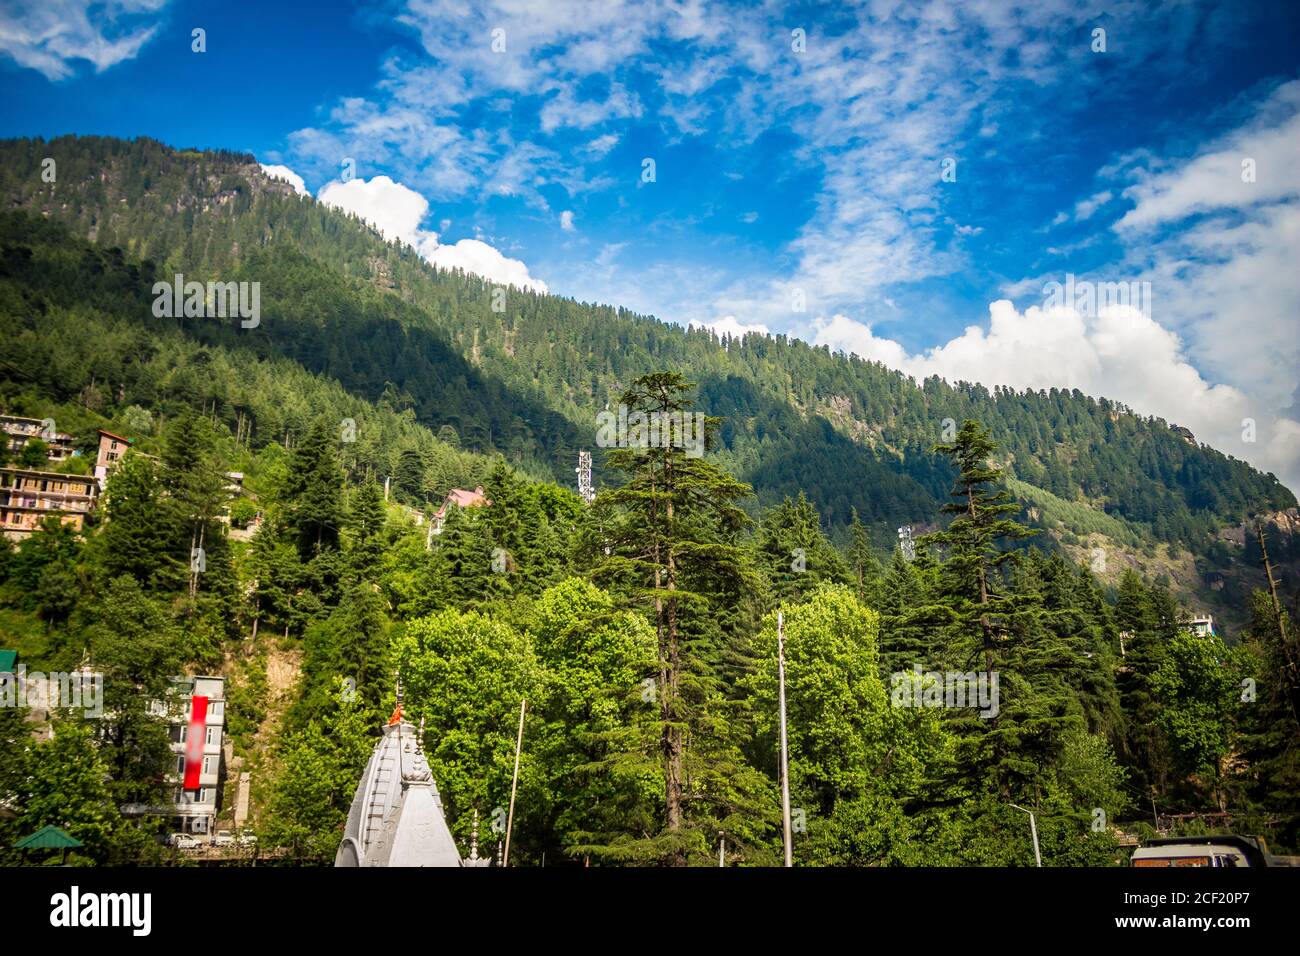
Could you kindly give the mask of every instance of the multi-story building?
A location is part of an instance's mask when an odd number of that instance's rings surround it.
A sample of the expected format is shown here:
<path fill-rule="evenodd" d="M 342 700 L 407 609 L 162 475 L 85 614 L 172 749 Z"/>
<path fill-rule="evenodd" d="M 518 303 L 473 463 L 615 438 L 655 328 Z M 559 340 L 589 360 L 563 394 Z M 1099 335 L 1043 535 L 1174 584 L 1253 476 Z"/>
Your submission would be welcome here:
<path fill-rule="evenodd" d="M 132 440 L 101 429 L 99 433 L 99 444 L 94 475 L 97 480 L 101 490 L 105 487 L 107 476 L 128 449 L 133 444 Z"/>
<path fill-rule="evenodd" d="M 175 763 L 167 777 L 172 799 L 169 806 L 149 808 L 148 812 L 171 816 L 173 831 L 204 835 L 213 834 L 216 817 L 222 806 L 225 771 L 223 756 L 224 719 L 225 715 L 224 678 L 219 676 L 197 676 L 185 678 L 174 678 L 168 699 L 151 703 L 152 712 L 167 719 L 170 726 L 170 741 Z M 195 697 L 207 698 L 205 721 L 202 727 L 201 765 L 197 790 L 184 790 L 186 754 Z"/>
<path fill-rule="evenodd" d="M 0 415 L 0 432 L 4 433 L 11 456 L 17 456 L 31 439 L 38 438 L 46 442 L 48 446 L 47 456 L 49 461 L 59 462 L 77 454 L 74 444 L 76 439 L 72 435 L 54 431 L 51 419 L 38 419 L 4 415 Z"/>
<path fill-rule="evenodd" d="M 15 468 L 0 468 L 0 532 L 11 539 L 20 540 L 33 533 L 47 515 L 58 515 L 65 524 L 71 524 L 78 530 L 82 529 L 85 517 L 93 505 L 97 492 L 96 482 L 91 477 Z"/>
<path fill-rule="evenodd" d="M 1216 636 L 1213 618 L 1208 614 L 1203 616 L 1193 617 L 1189 623 L 1188 628 L 1199 637 Z"/>

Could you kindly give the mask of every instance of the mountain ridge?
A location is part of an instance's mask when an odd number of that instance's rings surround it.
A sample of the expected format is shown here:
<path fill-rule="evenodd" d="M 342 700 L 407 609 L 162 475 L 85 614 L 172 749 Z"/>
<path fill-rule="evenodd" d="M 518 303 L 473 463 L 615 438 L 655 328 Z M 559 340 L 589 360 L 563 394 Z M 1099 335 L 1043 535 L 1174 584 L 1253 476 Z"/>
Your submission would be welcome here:
<path fill-rule="evenodd" d="M 1188 441 L 1179 426 L 1073 389 L 1025 390 L 923 379 L 780 334 L 734 339 L 614 307 L 510 288 L 504 311 L 493 311 L 493 281 L 438 269 L 349 214 L 325 206 L 266 175 L 248 153 L 174 150 L 148 138 L 63 137 L 0 142 L 0 183 L 7 207 L 63 222 L 75 234 L 104 248 L 119 246 L 147 272 L 263 282 L 264 319 L 242 344 L 268 355 L 278 355 L 372 402 L 386 400 L 435 432 L 451 428 L 462 448 L 503 455 L 532 475 L 568 483 L 578 448 L 593 443 L 595 414 L 632 378 L 652 367 L 676 367 L 697 383 L 697 407 L 724 419 L 718 456 L 728 469 L 755 486 L 759 506 L 805 491 L 841 540 L 853 508 L 871 525 L 877 547 L 889 546 L 896 525 L 924 521 L 946 497 L 952 470 L 931 449 L 948 428 L 971 416 L 986 422 L 1002 445 L 1011 476 L 1050 502 L 1060 528 L 1043 523 L 1055 543 L 1077 560 L 1097 546 L 1124 557 L 1189 550 L 1215 575 L 1247 562 L 1220 539 L 1252 514 L 1288 515 L 1296 499 L 1278 480 L 1208 446 Z M 1086 529 L 1109 520 L 1134 533 L 1136 544 Z M 1214 607 L 1210 584 L 1183 572 L 1179 582 Z M 42 182 L 40 164 L 47 155 L 57 160 L 56 182 Z M 188 334 L 212 338 L 214 329 L 192 329 Z M 231 329 L 217 336 L 232 345 Z"/>

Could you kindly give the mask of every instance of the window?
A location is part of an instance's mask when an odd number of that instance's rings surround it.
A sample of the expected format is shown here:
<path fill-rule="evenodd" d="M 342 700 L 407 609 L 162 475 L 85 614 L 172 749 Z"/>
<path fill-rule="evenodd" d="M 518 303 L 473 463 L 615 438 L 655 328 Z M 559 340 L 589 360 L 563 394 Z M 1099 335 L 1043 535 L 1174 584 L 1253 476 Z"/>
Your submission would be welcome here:
<path fill-rule="evenodd" d="M 206 756 L 203 758 L 202 769 L 202 774 L 207 775 L 210 773 L 210 762 L 212 758 Z"/>
<path fill-rule="evenodd" d="M 185 767 L 185 759 L 183 755 L 177 755 L 177 775 L 183 775 Z"/>
<path fill-rule="evenodd" d="M 214 731 L 217 729 L 213 727 L 207 727 L 206 734 L 205 743 L 210 746 L 213 742 Z"/>

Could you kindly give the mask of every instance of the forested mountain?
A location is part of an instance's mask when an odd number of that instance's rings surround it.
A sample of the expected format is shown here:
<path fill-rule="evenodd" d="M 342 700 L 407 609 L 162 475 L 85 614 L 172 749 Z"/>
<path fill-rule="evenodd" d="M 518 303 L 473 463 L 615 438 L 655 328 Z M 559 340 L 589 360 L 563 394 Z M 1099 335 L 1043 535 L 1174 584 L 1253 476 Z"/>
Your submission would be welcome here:
<path fill-rule="evenodd" d="M 834 540 L 844 542 L 850 513 L 855 508 L 880 548 L 892 547 L 895 527 L 928 522 L 945 499 L 952 471 L 932 447 L 966 417 L 986 422 L 1029 509 L 1028 521 L 1051 532 L 1045 541 L 1078 559 L 1105 550 L 1112 581 L 1123 568 L 1157 560 L 1180 588 L 1240 624 L 1246 595 L 1259 581 L 1238 529 L 1246 515 L 1293 509 L 1296 498 L 1274 478 L 1177 433 L 1169 422 L 1135 415 L 1118 403 L 1069 391 L 1019 391 L 931 379 L 920 383 L 882 366 L 779 336 L 724 340 L 706 329 L 687 330 L 621 309 L 511 289 L 494 299 L 494 285 L 476 276 L 441 272 L 361 222 L 266 177 L 251 155 L 173 150 L 155 141 L 68 137 L 52 141 L 14 140 L 1 145 L 0 188 L 7 208 L 45 217 L 138 265 L 143 296 L 154 278 L 261 282 L 262 318 L 257 329 L 191 319 L 171 323 L 188 340 L 285 359 L 365 400 L 404 414 L 465 449 L 502 455 L 528 473 L 569 483 L 577 450 L 592 445 L 596 416 L 638 373 L 672 367 L 698 383 L 697 407 L 724 420 L 717 457 L 729 471 L 755 486 L 754 508 L 802 492 L 818 506 Z M 234 397 L 211 395 L 215 415 L 231 421 L 244 414 L 252 448 L 284 435 L 286 410 L 237 408 Z M 119 388 L 130 380 L 129 369 L 99 354 L 86 370 L 101 388 Z M 42 160 L 55 159 L 56 181 L 43 181 Z M 89 383 L 65 374 L 60 383 L 74 391 Z M 136 302 L 137 321 L 148 322 L 146 309 Z M 607 479 L 596 457 L 597 485 Z"/>
<path fill-rule="evenodd" d="M 781 858 L 774 719 L 777 621 L 782 620 L 790 715 L 790 775 L 801 865 L 1021 864 L 1033 859 L 1017 804 L 1035 808 L 1048 864 L 1097 865 L 1120 862 L 1119 835 L 1142 831 L 1152 802 L 1165 828 L 1218 812 L 1288 848 L 1299 841 L 1293 496 L 1272 478 L 1110 403 L 1067 392 L 1027 393 L 924 381 L 780 337 L 724 340 L 611 308 L 509 289 L 498 313 L 489 282 L 440 272 L 351 219 L 266 178 L 247 155 L 174 151 L 149 140 L 8 141 L 0 150 L 0 403 L 7 412 L 55 419 L 84 452 L 54 467 L 85 472 L 101 426 L 134 439 L 81 535 L 52 519 L 16 546 L 0 539 L 0 644 L 47 671 L 89 664 L 106 675 L 106 717 L 93 725 L 69 712 L 52 715 L 59 732 L 35 745 L 18 708 L 0 707 L 0 806 L 0 854 L 19 833 L 54 824 L 77 836 L 92 862 L 167 862 L 154 819 L 124 816 L 120 808 L 166 800 L 167 730 L 147 708 L 172 673 L 225 675 L 232 754 L 254 773 L 253 819 L 265 841 L 306 862 L 329 861 L 377 724 L 392 711 L 399 668 L 411 716 L 426 722 L 429 761 L 462 849 L 478 812 L 487 821 L 508 798 L 520 700 L 529 702 L 514 850 L 522 863 L 714 865 L 722 832 L 726 863 L 763 866 Z M 702 410 L 714 419 L 704 457 L 670 444 L 595 449 L 596 415 L 609 403 L 663 416 Z M 261 283 L 260 321 L 156 314 L 154 283 L 185 279 Z M 1202 593 L 1233 626 L 1224 637 L 1187 628 L 1193 606 L 1176 586 L 1209 583 Z M 483 506 L 451 509 L 438 536 L 421 519 L 451 488 L 483 485 Z M 952 675 L 1000 683 L 982 711 L 941 700 Z M 1279 603 L 1260 587 L 1258 530 L 1241 522 L 1257 513 L 1280 573 Z M 569 491 L 578 450 L 596 451 L 595 502 Z M 915 525 L 915 554 L 894 545 L 901 523 Z M 56 158 L 56 181 L 41 180 L 43 157 Z M 196 540 L 207 549 L 204 571 L 190 563 Z"/>

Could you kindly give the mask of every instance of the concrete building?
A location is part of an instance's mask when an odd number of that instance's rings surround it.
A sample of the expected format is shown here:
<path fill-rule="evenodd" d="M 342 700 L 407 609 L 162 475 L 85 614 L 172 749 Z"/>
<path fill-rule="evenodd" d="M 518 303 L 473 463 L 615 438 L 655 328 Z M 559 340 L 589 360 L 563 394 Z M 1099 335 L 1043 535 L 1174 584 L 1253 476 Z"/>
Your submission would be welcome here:
<path fill-rule="evenodd" d="M 170 741 L 175 763 L 166 777 L 172 798 L 169 806 L 147 808 L 146 812 L 171 816 L 173 831 L 203 835 L 214 834 L 216 816 L 221 810 L 225 779 L 223 748 L 225 707 L 224 688 L 225 678 L 218 676 L 173 678 L 171 692 L 166 700 L 152 702 L 152 712 L 167 719 L 170 726 Z M 198 790 L 183 790 L 186 752 L 194 697 L 207 697 L 206 723 L 203 728 L 202 761 Z"/>
<path fill-rule="evenodd" d="M 37 419 L 6 415 L 0 415 L 0 432 L 4 433 L 11 457 L 16 457 L 32 438 L 39 438 L 48 444 L 47 460 L 55 462 L 62 461 L 77 454 L 74 444 L 75 438 L 70 434 L 54 431 L 51 419 Z"/>
<path fill-rule="evenodd" d="M 1212 616 L 1207 615 L 1192 618 L 1188 625 L 1188 629 L 1199 637 L 1214 636 L 1216 633 Z"/>
<path fill-rule="evenodd" d="M 107 477 L 110 472 L 132 444 L 133 440 L 99 429 L 99 444 L 94 476 L 97 480 L 101 491 L 105 486 Z"/>
<path fill-rule="evenodd" d="M 90 477 L 14 468 L 0 468 L 0 532 L 14 540 L 21 540 L 34 532 L 45 517 L 57 514 L 65 525 L 72 524 L 79 532 L 83 527 L 85 517 L 93 506 L 98 490 L 95 481 Z"/>

